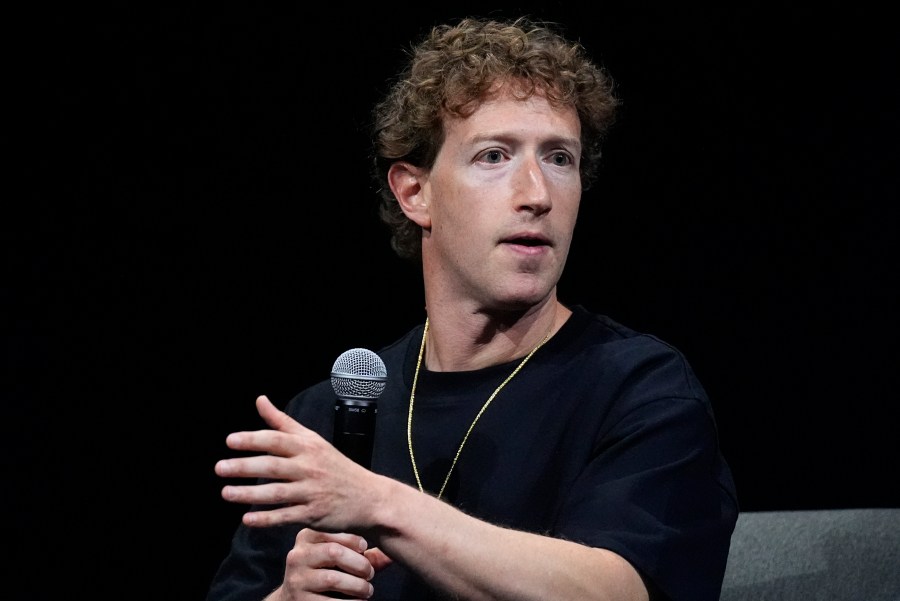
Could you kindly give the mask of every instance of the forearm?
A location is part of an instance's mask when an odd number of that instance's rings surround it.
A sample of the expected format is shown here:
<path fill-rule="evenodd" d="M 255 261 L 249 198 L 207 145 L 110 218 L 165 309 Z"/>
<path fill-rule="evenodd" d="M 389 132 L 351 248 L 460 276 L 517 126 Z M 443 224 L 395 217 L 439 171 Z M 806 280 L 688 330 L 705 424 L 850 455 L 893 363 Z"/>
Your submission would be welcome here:
<path fill-rule="evenodd" d="M 542 601 L 553 600 L 646 601 L 648 595 L 636 570 L 622 558 L 610 552 L 544 536 L 498 527 L 469 516 L 448 504 L 403 483 L 365 469 L 345 457 L 319 435 L 302 426 L 261 397 L 257 400 L 260 413 L 275 430 L 232 433 L 227 440 L 229 447 L 241 451 L 258 451 L 262 455 L 221 460 L 215 467 L 221 477 L 268 479 L 272 482 L 225 486 L 221 494 L 229 501 L 259 506 L 273 504 L 277 507 L 244 513 L 243 524 L 252 527 L 265 527 L 299 522 L 317 531 L 366 535 L 369 547 L 376 546 L 391 560 L 400 562 L 431 585 L 457 598 L 475 601 L 486 600 Z M 316 582 L 332 565 L 345 574 L 350 561 L 289 554 L 285 569 L 295 576 L 289 581 L 296 591 L 333 590 L 332 582 Z M 293 593 L 281 587 L 274 593 L 274 600 Z M 350 558 L 359 559 L 356 550 Z"/>
<path fill-rule="evenodd" d="M 624 559 L 612 552 L 554 538 L 499 527 L 474 518 L 439 500 L 400 483 L 389 481 L 375 513 L 374 542 L 394 560 L 404 564 L 433 586 L 466 600 L 488 600 L 543 601 L 547 599 L 610 600 L 648 600 L 647 592 L 636 570 Z"/>

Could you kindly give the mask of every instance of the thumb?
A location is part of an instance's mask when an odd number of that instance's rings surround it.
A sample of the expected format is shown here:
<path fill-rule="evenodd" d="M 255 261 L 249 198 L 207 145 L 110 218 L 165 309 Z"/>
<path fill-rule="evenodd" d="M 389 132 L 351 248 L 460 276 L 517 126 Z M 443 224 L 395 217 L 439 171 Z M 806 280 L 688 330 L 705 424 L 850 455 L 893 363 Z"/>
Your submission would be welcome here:
<path fill-rule="evenodd" d="M 377 572 L 391 564 L 394 561 L 377 547 L 365 550 L 364 555 L 369 561 L 375 570 Z"/>
<path fill-rule="evenodd" d="M 292 433 L 298 433 L 305 430 L 305 428 L 288 415 L 279 409 L 264 395 L 260 395 L 256 400 L 256 406 L 259 414 L 270 427 L 283 432 Z"/>

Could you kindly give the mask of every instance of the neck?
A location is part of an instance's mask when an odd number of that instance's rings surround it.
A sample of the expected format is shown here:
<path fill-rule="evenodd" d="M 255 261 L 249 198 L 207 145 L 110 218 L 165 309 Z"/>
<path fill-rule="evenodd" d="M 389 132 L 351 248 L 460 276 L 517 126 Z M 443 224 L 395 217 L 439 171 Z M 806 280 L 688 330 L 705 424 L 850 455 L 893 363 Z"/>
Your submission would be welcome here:
<path fill-rule="evenodd" d="M 571 311 L 554 298 L 520 313 L 477 313 L 457 315 L 439 311 L 428 310 L 429 328 L 426 340 L 424 364 L 431 371 L 460 371 L 473 370 L 508 362 L 525 356 L 547 337 L 553 335 L 571 315 Z"/>

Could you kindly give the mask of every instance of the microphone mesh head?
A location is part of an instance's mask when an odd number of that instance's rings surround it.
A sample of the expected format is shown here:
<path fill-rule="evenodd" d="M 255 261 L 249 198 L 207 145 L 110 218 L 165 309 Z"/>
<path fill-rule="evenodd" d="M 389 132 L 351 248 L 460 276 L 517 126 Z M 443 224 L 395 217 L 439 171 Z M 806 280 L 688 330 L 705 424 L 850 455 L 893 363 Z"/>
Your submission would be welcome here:
<path fill-rule="evenodd" d="M 382 360 L 377 354 L 370 350 L 362 348 L 353 348 L 341 354 L 334 363 L 331 374 L 331 382 L 337 396 L 344 399 L 375 400 L 381 395 L 386 384 L 387 375 L 386 368 Z"/>

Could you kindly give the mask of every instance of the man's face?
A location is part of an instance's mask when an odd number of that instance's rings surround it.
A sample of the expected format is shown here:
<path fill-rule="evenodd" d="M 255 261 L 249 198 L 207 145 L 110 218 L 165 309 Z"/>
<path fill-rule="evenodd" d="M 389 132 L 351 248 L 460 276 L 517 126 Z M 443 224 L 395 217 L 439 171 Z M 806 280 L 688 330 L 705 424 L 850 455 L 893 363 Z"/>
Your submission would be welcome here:
<path fill-rule="evenodd" d="M 501 92 L 465 119 L 452 119 L 445 123 L 446 139 L 423 186 L 430 222 L 423 239 L 423 263 L 427 280 L 443 302 L 472 302 L 472 311 L 511 310 L 528 307 L 546 298 L 555 288 L 565 265 L 575 225 L 581 194 L 579 159 L 581 152 L 579 117 L 573 107 L 553 108 L 541 94 L 523 101 Z"/>

